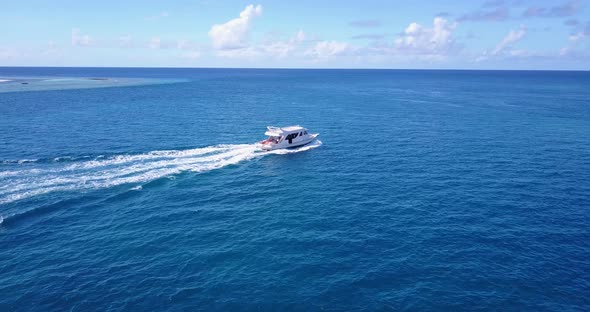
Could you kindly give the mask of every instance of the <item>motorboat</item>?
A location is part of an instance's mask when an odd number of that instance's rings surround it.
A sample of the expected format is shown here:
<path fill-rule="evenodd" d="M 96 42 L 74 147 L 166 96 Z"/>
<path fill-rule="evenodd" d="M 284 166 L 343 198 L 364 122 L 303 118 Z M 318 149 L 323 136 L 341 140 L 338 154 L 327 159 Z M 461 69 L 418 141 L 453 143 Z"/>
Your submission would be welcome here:
<path fill-rule="evenodd" d="M 307 144 L 313 141 L 320 133 L 314 133 L 316 134 L 309 133 L 307 129 L 296 124 L 295 126 L 279 127 L 268 126 L 265 134 L 268 138 L 258 143 L 259 147 L 263 150 L 269 151 L 270 150 L 299 147 Z"/>

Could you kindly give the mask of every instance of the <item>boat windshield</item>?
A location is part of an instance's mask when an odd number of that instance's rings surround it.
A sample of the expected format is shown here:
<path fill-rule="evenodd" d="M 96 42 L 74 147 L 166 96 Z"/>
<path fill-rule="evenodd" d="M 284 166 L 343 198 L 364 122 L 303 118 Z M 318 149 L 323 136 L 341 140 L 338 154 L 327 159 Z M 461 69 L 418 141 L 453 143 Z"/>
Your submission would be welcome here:
<path fill-rule="evenodd" d="M 269 136 L 267 140 L 267 141 L 271 143 L 275 143 L 275 144 L 279 142 L 281 138 L 281 136 Z"/>

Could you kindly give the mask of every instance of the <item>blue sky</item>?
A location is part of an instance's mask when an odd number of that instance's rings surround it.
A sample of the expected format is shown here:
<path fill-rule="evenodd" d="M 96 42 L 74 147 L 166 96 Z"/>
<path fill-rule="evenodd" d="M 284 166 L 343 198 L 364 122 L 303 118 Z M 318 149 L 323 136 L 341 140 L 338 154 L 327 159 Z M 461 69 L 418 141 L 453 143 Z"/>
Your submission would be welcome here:
<path fill-rule="evenodd" d="M 530 0 L 386 1 L 365 0 L 361 1 L 225 1 L 203 0 L 155 1 L 117 1 L 29 0 L 3 2 L 0 14 L 0 66 L 76 66 L 219 67 L 348 68 L 453 68 L 476 69 L 569 69 L 590 70 L 590 0 L 572 0 L 534 1 Z"/>

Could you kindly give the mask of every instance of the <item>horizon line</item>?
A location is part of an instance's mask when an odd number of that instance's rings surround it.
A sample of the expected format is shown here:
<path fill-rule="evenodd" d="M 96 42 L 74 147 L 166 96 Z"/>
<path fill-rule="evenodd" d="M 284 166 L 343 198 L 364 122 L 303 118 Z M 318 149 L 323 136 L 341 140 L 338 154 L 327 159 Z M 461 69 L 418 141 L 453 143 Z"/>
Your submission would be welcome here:
<path fill-rule="evenodd" d="M 446 69 L 436 68 L 344 68 L 319 68 L 297 67 L 179 67 L 157 66 L 149 66 L 145 67 L 139 66 L 30 66 L 26 65 L 24 66 L 18 65 L 12 66 L 0 65 L 0 68 L 82 68 L 105 69 L 113 69 L 117 68 L 124 69 L 233 69 L 270 70 L 378 70 L 421 71 L 523 71 L 542 72 L 546 71 L 567 72 L 589 72 L 590 69 L 484 69 L 462 68 L 450 68 Z"/>

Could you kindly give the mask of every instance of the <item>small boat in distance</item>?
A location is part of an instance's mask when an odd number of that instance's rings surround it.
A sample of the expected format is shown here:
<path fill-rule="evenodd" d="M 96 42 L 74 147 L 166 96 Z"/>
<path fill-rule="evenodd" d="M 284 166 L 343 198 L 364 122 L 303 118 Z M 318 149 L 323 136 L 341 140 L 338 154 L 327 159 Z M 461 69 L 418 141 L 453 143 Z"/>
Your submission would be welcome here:
<path fill-rule="evenodd" d="M 309 130 L 298 125 L 293 126 L 282 127 L 276 127 L 268 126 L 265 133 L 268 137 L 267 139 L 258 143 L 259 147 L 263 150 L 267 151 L 271 150 L 297 147 L 305 145 L 313 141 L 319 134 L 319 133 L 312 134 L 307 132 Z"/>

